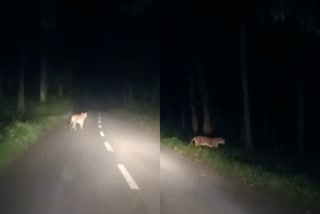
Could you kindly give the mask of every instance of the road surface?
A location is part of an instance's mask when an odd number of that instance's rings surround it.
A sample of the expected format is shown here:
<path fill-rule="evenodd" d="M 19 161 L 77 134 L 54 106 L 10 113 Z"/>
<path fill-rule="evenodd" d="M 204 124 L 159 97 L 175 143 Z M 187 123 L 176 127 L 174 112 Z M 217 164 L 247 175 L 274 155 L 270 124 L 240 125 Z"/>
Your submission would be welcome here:
<path fill-rule="evenodd" d="M 7 214 L 124 214 L 135 213 L 139 214 L 160 213 L 160 158 L 159 135 L 149 133 L 137 123 L 125 118 L 118 118 L 109 113 L 101 113 L 100 118 L 98 112 L 89 112 L 84 125 L 84 130 L 71 131 L 67 125 L 59 127 L 41 138 L 39 142 L 35 144 L 6 170 L 0 175 L 0 214 Z"/>
<path fill-rule="evenodd" d="M 111 113 L 89 112 L 83 130 L 72 131 L 65 125 L 59 127 L 45 135 L 6 170 L 0 175 L 0 213 L 7 214 L 160 214 L 259 214 L 285 214 L 306 213 L 305 210 L 300 210 L 275 200 L 270 197 L 252 190 L 220 176 L 200 165 L 186 159 L 180 155 L 162 146 L 160 159 L 160 148 L 159 133 L 153 133 L 144 127 L 141 123 L 123 115 L 119 117 Z"/>
<path fill-rule="evenodd" d="M 233 179 L 227 178 L 215 173 L 203 166 L 185 158 L 181 155 L 161 145 L 161 159 L 160 163 L 161 179 L 160 209 L 162 214 L 191 214 L 195 213 L 208 214 L 307 214 L 306 210 L 292 206 L 264 194 L 243 186 L 240 182 Z"/>

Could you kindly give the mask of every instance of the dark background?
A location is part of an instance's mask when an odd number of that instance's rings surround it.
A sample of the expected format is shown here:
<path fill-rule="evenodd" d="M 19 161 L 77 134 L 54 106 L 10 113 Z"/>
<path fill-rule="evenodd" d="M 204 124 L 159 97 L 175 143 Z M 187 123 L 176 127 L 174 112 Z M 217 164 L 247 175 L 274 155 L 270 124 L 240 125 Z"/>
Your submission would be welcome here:
<path fill-rule="evenodd" d="M 190 2 L 183 2 L 173 1 L 168 4 L 166 19 L 166 54 L 162 60 L 161 87 L 161 130 L 174 130 L 183 139 L 189 142 L 194 135 L 204 134 L 201 130 L 202 116 L 199 89 L 196 96 L 197 110 L 200 116 L 200 132 L 192 133 L 189 88 L 187 74 L 193 73 L 195 86 L 198 90 L 199 82 L 196 75 L 201 67 L 205 73 L 210 109 L 213 115 L 214 130 L 211 136 L 225 138 L 230 147 L 244 148 L 243 127 L 243 99 L 241 75 L 241 42 L 240 37 L 242 16 L 246 16 L 246 55 L 252 139 L 256 151 L 266 153 L 270 152 L 270 158 L 278 156 L 288 160 L 293 158 L 302 161 L 308 161 L 308 165 L 315 173 L 319 159 L 318 152 L 320 148 L 318 136 L 320 126 L 319 75 L 319 36 L 318 31 L 319 15 L 319 3 L 315 1 L 255 1 L 221 2 L 210 5 L 204 1 Z M 299 79 L 303 78 L 304 84 L 304 135 L 303 139 L 305 150 L 302 157 L 298 155 L 297 143 L 298 87 Z M 182 127 L 181 111 L 185 111 L 186 127 Z M 282 14 L 286 17 L 283 21 L 276 18 Z M 281 9 L 281 2 L 285 3 Z"/>
<path fill-rule="evenodd" d="M 123 95 L 123 88 L 126 83 L 126 78 L 130 79 L 134 87 L 136 99 L 149 103 L 155 83 L 159 79 L 160 65 L 160 32 L 159 28 L 160 20 L 159 2 L 155 1 L 92 1 L 88 2 L 84 1 L 1 1 L 0 8 L 0 14 L 1 37 L 0 43 L 1 65 L 5 81 L 5 94 L 12 97 L 16 95 L 16 84 L 21 63 L 20 57 L 23 49 L 25 51 L 24 58 L 26 89 L 26 96 L 36 99 L 39 97 L 39 83 L 42 49 L 45 49 L 48 62 L 48 95 L 55 94 L 56 81 L 63 79 L 66 93 L 70 95 L 72 93 L 75 100 L 79 99 L 84 108 L 95 108 L 94 103 L 104 101 L 113 98 L 120 100 Z M 42 25 L 42 18 L 46 18 L 45 25 Z"/>

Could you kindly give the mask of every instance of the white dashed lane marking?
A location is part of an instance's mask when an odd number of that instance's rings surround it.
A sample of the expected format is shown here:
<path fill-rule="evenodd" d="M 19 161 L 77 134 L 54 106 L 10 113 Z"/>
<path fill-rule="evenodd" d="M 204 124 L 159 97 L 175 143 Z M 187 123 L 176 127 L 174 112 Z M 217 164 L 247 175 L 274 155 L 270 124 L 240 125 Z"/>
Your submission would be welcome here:
<path fill-rule="evenodd" d="M 136 184 L 134 180 L 124 166 L 125 165 L 119 164 L 117 165 L 119 169 L 124 177 L 128 184 L 131 189 L 139 189 L 138 185 Z"/>
<path fill-rule="evenodd" d="M 105 136 L 103 132 L 104 131 L 100 131 L 100 134 L 103 138 Z"/>
<path fill-rule="evenodd" d="M 138 190 L 139 188 L 138 186 L 132 177 L 127 170 L 124 165 L 120 164 L 117 165 L 120 171 L 124 177 L 126 181 L 131 189 L 135 189 Z M 108 142 L 104 142 L 104 144 L 106 148 L 109 152 L 113 152 L 114 151 L 110 144 Z M 98 112 L 98 122 L 99 124 L 98 126 L 101 130 L 102 126 L 101 123 L 101 119 L 100 112 Z M 100 135 L 103 137 L 105 137 L 105 136 L 103 131 L 100 131 Z"/>
<path fill-rule="evenodd" d="M 110 144 L 108 142 L 104 142 L 105 147 L 106 147 L 109 152 L 113 152 L 114 151 Z"/>

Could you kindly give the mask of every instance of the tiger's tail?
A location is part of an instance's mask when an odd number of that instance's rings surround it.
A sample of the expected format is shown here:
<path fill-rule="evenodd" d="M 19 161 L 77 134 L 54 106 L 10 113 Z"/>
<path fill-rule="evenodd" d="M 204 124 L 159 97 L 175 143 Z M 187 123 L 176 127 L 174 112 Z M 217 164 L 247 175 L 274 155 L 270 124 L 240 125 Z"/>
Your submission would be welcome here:
<path fill-rule="evenodd" d="M 190 143 L 187 147 L 188 147 L 193 143 L 194 139 L 195 138 L 193 138 Z"/>

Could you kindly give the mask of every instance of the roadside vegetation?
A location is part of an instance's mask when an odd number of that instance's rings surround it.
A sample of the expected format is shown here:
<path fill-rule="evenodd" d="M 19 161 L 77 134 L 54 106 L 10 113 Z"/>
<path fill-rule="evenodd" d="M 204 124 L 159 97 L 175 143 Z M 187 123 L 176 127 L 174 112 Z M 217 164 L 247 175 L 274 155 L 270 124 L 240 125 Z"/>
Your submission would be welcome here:
<path fill-rule="evenodd" d="M 191 142 L 187 142 L 181 138 L 166 135 L 165 130 L 161 128 L 161 143 L 166 146 L 174 150 L 178 153 L 192 160 L 200 162 L 215 171 L 217 171 L 226 176 L 231 176 L 242 181 L 248 188 L 252 188 L 259 189 L 277 196 L 281 199 L 298 204 L 307 208 L 320 210 L 320 185 L 302 173 L 295 172 L 298 163 L 295 163 L 294 160 L 287 160 L 277 157 L 271 160 L 269 156 L 262 153 L 251 153 L 244 150 L 231 148 L 226 145 L 218 149 L 213 149 L 201 147 L 196 149 L 194 146 L 186 147 Z"/>
<path fill-rule="evenodd" d="M 11 162 L 15 160 L 19 154 L 24 151 L 37 140 L 38 137 L 43 133 L 58 124 L 65 121 L 70 115 L 72 108 L 72 101 L 66 98 L 59 98 L 51 97 L 44 103 L 35 102 L 30 100 L 26 101 L 26 112 L 18 114 L 15 111 L 15 102 L 10 102 L 10 100 L 5 100 L 2 105 L 0 111 L 1 124 L 0 125 L 0 170 L 8 166 Z"/>

